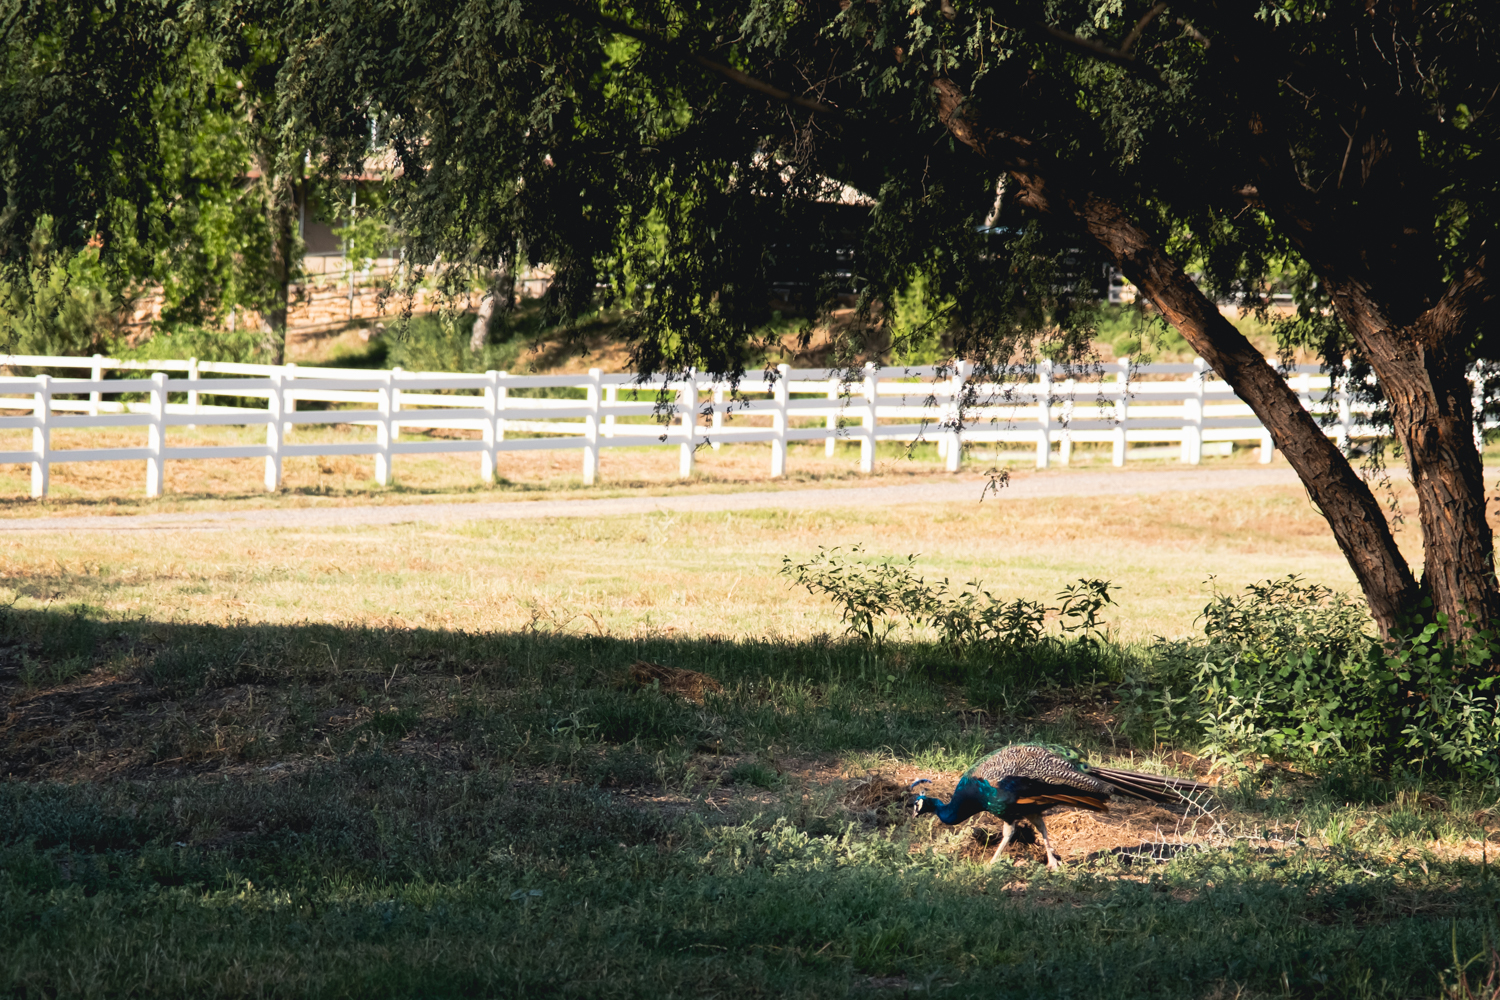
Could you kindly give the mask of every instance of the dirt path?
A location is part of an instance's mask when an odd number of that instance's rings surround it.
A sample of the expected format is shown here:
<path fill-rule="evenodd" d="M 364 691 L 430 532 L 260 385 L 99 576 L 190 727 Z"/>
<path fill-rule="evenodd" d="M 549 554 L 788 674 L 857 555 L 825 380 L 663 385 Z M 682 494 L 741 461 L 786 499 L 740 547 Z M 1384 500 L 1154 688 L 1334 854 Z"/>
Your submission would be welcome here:
<path fill-rule="evenodd" d="M 597 499 L 478 502 L 435 502 L 359 507 L 298 508 L 99 516 L 0 519 L 0 533 L 39 532 L 210 530 L 389 525 L 416 522 L 436 523 L 576 517 L 589 518 L 657 512 L 707 512 L 770 509 L 795 510 L 961 502 L 980 503 L 986 480 L 975 476 L 958 476 L 938 482 L 877 486 L 663 496 L 640 496 Z M 1005 487 L 983 499 L 987 503 L 1060 496 L 1139 495 L 1181 492 L 1234 490 L 1298 486 L 1298 478 L 1289 468 L 1268 469 L 1199 469 L 1018 474 Z"/>

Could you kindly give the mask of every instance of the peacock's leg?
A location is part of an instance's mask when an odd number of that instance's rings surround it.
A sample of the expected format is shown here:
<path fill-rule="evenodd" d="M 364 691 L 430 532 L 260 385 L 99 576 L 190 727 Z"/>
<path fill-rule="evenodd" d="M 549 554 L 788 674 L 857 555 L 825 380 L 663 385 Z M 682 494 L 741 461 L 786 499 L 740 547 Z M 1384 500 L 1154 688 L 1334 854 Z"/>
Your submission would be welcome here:
<path fill-rule="evenodd" d="M 1014 831 L 1014 826 L 1008 822 L 1002 821 L 1003 829 L 1003 833 L 1001 841 L 997 849 L 988 864 L 992 865 L 999 860 L 1012 838 Z"/>
<path fill-rule="evenodd" d="M 1054 869 L 1060 866 L 1060 862 L 1052 850 L 1047 830 L 1042 816 L 1038 814 L 1030 817 L 1032 823 L 1041 835 L 1043 842 L 1047 860 L 1048 869 Z"/>

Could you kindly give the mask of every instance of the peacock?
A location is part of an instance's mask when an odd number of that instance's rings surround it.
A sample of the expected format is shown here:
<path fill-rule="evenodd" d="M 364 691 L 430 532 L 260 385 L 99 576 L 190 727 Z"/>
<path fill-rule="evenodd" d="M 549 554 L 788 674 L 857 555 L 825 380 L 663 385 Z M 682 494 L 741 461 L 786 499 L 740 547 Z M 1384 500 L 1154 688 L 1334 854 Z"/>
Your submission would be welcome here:
<path fill-rule="evenodd" d="M 1012 839 L 1016 821 L 1027 819 L 1042 837 L 1049 869 L 1060 864 L 1052 849 L 1042 813 L 1055 805 L 1068 805 L 1105 813 L 1111 795 L 1118 793 L 1161 803 L 1185 801 L 1191 795 L 1209 790 L 1209 786 L 1192 780 L 1125 771 L 1088 764 L 1077 751 L 1057 745 L 1035 743 L 1012 745 L 983 758 L 961 776 L 949 803 L 927 795 L 917 795 L 912 807 L 916 816 L 931 814 L 951 826 L 987 810 L 1003 823 L 1003 837 L 989 864 L 998 860 Z M 931 779 L 918 779 L 908 787 L 911 792 Z"/>

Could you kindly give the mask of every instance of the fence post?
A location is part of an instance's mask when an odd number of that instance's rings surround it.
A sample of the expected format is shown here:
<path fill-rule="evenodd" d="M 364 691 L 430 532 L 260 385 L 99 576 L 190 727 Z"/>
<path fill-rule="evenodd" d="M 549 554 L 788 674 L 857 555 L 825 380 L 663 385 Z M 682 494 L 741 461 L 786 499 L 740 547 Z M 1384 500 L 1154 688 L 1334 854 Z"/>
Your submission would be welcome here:
<path fill-rule="evenodd" d="M 873 362 L 867 362 L 864 369 L 865 373 L 863 392 L 865 403 L 862 421 L 861 460 L 860 468 L 862 473 L 872 473 L 875 465 L 878 392 L 878 376 Z"/>
<path fill-rule="evenodd" d="M 772 388 L 773 394 L 773 407 L 772 416 L 774 437 L 772 441 L 771 478 L 779 478 L 785 475 L 787 450 L 789 383 L 790 366 L 785 364 L 777 365 L 777 378 Z"/>
<path fill-rule="evenodd" d="M 1127 427 L 1129 404 L 1129 387 L 1130 357 L 1119 358 L 1116 379 L 1119 396 L 1115 404 L 1115 426 L 1113 439 L 1112 464 L 1116 467 L 1123 467 L 1127 460 L 1128 444 Z"/>
<path fill-rule="evenodd" d="M 1070 376 L 1063 384 L 1063 408 L 1061 434 L 1059 444 L 1059 457 L 1061 465 L 1066 466 L 1070 465 L 1072 448 L 1071 435 L 1071 424 L 1074 408 L 1074 395 L 1076 391 L 1076 380 Z"/>
<path fill-rule="evenodd" d="M 692 476 L 695 453 L 695 438 L 697 414 L 697 391 L 696 372 L 690 369 L 685 374 L 679 393 L 679 405 L 682 410 L 681 438 L 679 468 L 679 477 L 685 479 Z"/>
<path fill-rule="evenodd" d="M 481 455 L 480 477 L 482 482 L 492 483 L 497 473 L 497 427 L 499 420 L 499 372 L 492 370 L 485 372 L 488 383 L 483 390 L 483 410 L 485 416 L 482 429 L 482 442 L 484 446 Z"/>
<path fill-rule="evenodd" d="M 166 387 L 167 375 L 158 371 L 151 379 L 152 387 L 149 391 L 151 422 L 148 426 L 148 447 L 146 492 L 148 497 L 160 497 L 164 488 L 164 456 L 165 419 L 167 392 Z"/>
<path fill-rule="evenodd" d="M 509 373 L 503 371 L 497 372 L 498 380 L 496 406 L 497 415 L 495 423 L 495 439 L 497 444 L 505 439 L 506 423 L 503 414 L 508 404 L 508 387 L 505 383 Z"/>
<path fill-rule="evenodd" d="M 961 361 L 951 380 L 952 390 L 949 420 L 950 426 L 943 439 L 946 443 L 946 470 L 952 474 L 960 470 L 962 455 L 962 397 L 967 379 L 972 370 L 972 362 Z"/>
<path fill-rule="evenodd" d="M 826 427 L 830 434 L 825 439 L 825 457 L 832 457 L 835 453 L 839 414 L 837 408 L 832 408 L 826 417 Z M 841 394 L 841 387 L 838 378 L 830 378 L 827 398 L 832 402 L 839 401 Z"/>
<path fill-rule="evenodd" d="M 1192 377 L 1192 388 L 1194 395 L 1184 401 L 1184 424 L 1182 429 L 1181 462 L 1196 465 L 1201 464 L 1204 388 L 1206 363 L 1200 356 L 1194 360 L 1195 371 Z"/>
<path fill-rule="evenodd" d="M 189 413 L 196 415 L 199 411 L 199 392 L 195 385 L 199 377 L 199 363 L 197 357 L 190 357 L 188 363 L 187 378 L 190 382 L 187 401 Z M 188 424 L 188 429 L 196 429 L 196 424 Z"/>
<path fill-rule="evenodd" d="M 593 485 L 597 479 L 600 451 L 599 447 L 602 369 L 592 368 L 589 371 L 589 383 L 586 388 L 588 411 L 585 417 L 585 423 L 582 476 L 585 485 Z"/>
<path fill-rule="evenodd" d="M 1038 363 L 1038 387 L 1037 392 L 1038 424 L 1035 465 L 1039 469 L 1049 468 L 1051 447 L 1051 389 L 1053 362 L 1048 359 Z"/>
<path fill-rule="evenodd" d="M 92 357 L 91 380 L 97 382 L 103 379 L 102 355 L 96 352 Z M 102 392 L 96 390 L 89 393 L 89 408 L 88 412 L 91 417 L 99 414 Z"/>
<path fill-rule="evenodd" d="M 269 376 L 270 388 L 268 395 L 268 417 L 266 434 L 267 452 L 264 480 L 266 491 L 275 492 L 280 488 L 282 476 L 282 446 L 285 430 L 290 425 L 283 423 L 287 404 L 284 374 L 276 371 Z"/>
<path fill-rule="evenodd" d="M 392 470 L 393 416 L 397 391 L 394 386 L 395 370 L 384 374 L 384 383 L 378 391 L 378 399 L 379 419 L 377 425 L 377 452 L 375 458 L 375 480 L 381 486 L 389 485 Z"/>
<path fill-rule="evenodd" d="M 712 393 L 712 416 L 711 421 L 712 431 L 711 446 L 714 451 L 720 450 L 722 444 L 718 432 L 723 428 L 723 409 L 725 397 L 722 384 L 715 382 Z"/>
<path fill-rule="evenodd" d="M 607 438 L 613 438 L 615 431 L 616 415 L 611 410 L 618 402 L 618 384 L 609 384 L 605 390 L 606 412 L 603 421 L 603 435 Z"/>
<path fill-rule="evenodd" d="M 1482 452 L 1484 444 L 1484 405 L 1486 389 L 1485 364 L 1482 359 L 1475 362 L 1473 379 L 1472 410 L 1473 431 L 1476 448 Z"/>
<path fill-rule="evenodd" d="M 295 392 L 290 388 L 299 371 L 295 362 L 287 362 L 284 366 L 287 390 L 284 399 L 283 414 L 295 412 L 297 408 L 297 402 Z M 292 422 L 287 421 L 284 428 L 284 434 L 290 434 L 294 428 Z"/>
<path fill-rule="evenodd" d="M 1341 453 L 1347 456 L 1351 445 L 1352 417 L 1352 411 L 1348 385 L 1347 365 L 1344 374 L 1339 377 L 1336 399 L 1338 410 L 1338 419 L 1337 444 Z"/>
<path fill-rule="evenodd" d="M 37 375 L 32 411 L 34 421 L 32 433 L 32 449 L 34 456 L 31 466 L 31 497 L 42 498 L 48 494 L 50 482 L 50 420 L 52 404 L 51 376 Z"/>

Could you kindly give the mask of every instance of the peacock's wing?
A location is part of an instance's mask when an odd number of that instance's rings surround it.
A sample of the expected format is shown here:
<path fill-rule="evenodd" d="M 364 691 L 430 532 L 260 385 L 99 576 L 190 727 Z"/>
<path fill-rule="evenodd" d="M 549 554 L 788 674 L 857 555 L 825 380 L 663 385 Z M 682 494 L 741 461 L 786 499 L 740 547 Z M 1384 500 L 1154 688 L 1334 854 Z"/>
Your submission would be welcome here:
<path fill-rule="evenodd" d="M 1002 749 L 976 763 L 964 776 L 981 778 L 998 788 L 1006 778 L 1017 777 L 1072 789 L 1075 793 L 1084 792 L 1096 798 L 1102 795 L 1106 801 L 1112 789 L 1109 784 L 1084 772 L 1076 753 L 1063 748 L 1040 744 L 1016 744 Z"/>
<path fill-rule="evenodd" d="M 970 774 L 966 774 L 960 778 L 953 795 L 953 802 L 969 802 L 980 807 L 974 811 L 987 811 L 1001 817 L 1013 800 L 1013 796 L 997 784 Z"/>
<path fill-rule="evenodd" d="M 1108 811 L 1109 790 L 1099 791 L 1080 788 L 1070 784 L 1058 784 L 1036 779 L 1019 776 L 1011 776 L 1002 780 L 999 789 L 1003 797 L 1013 803 L 1012 813 L 1031 814 L 1038 813 L 1054 805 L 1065 805 L 1103 812 Z"/>

